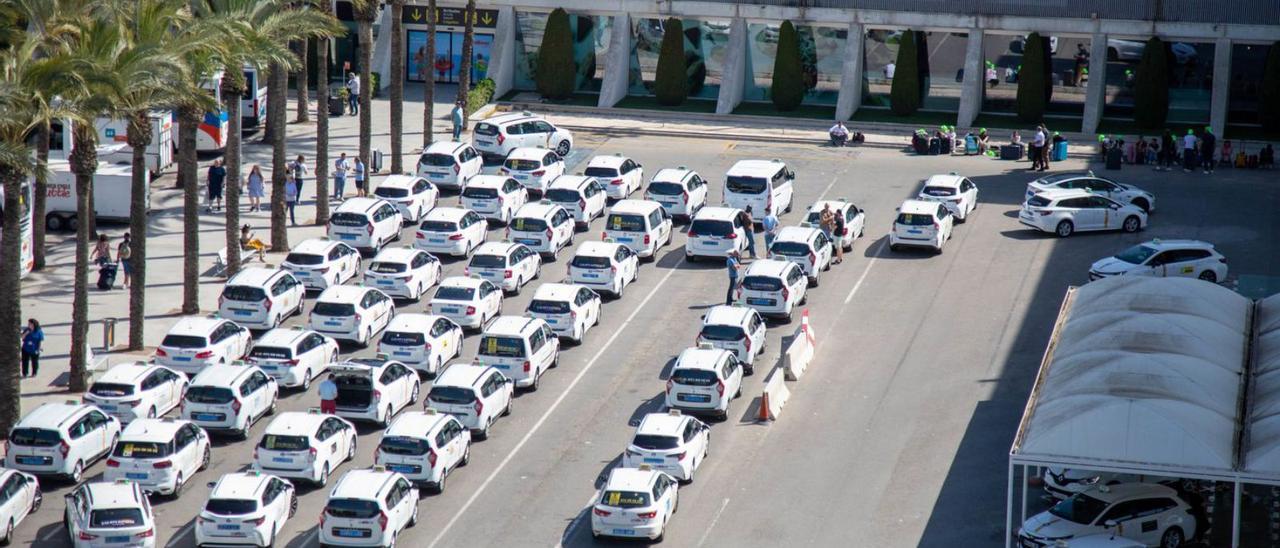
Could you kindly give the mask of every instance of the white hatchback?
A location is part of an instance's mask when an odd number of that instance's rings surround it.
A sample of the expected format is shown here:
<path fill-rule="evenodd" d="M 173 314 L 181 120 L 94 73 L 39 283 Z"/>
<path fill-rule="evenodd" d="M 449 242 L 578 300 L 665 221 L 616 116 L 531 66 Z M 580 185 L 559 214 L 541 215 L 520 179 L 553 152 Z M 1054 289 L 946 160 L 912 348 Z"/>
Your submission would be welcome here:
<path fill-rule="evenodd" d="M 538 254 L 523 244 L 508 242 L 487 242 L 474 252 L 464 273 L 469 276 L 477 276 L 501 287 L 504 291 L 513 295 L 517 294 L 524 285 L 539 276 L 542 260 Z"/>
<path fill-rule="evenodd" d="M 361 271 L 361 257 L 359 252 L 351 246 L 344 243 L 332 241 L 327 238 L 311 238 L 302 242 L 293 248 L 282 263 L 281 268 L 289 271 L 309 290 L 321 291 L 331 286 L 340 285 L 358 276 Z"/>
<path fill-rule="evenodd" d="M 0 523 L 6 524 L 4 536 L 0 538 L 0 543 L 7 545 L 12 543 L 14 531 L 21 524 L 24 519 L 38 510 L 42 504 L 43 494 L 36 477 L 20 471 L 0 469 Z"/>
<path fill-rule="evenodd" d="M 86 403 L 90 403 L 126 423 L 138 418 L 155 418 L 164 415 L 180 405 L 189 383 L 186 377 L 164 366 L 142 362 L 118 364 L 96 379 L 82 398 Z"/>
<path fill-rule="evenodd" d="M 417 523 L 419 492 L 403 475 L 378 466 L 371 469 L 351 470 L 342 476 L 330 491 L 320 521 L 318 539 L 322 546 L 395 546 L 397 538 L 404 530 Z"/>
<path fill-rule="evenodd" d="M 748 249 L 748 238 L 754 237 L 745 212 L 736 208 L 720 207 L 708 207 L 702 209 L 695 214 L 689 226 L 685 248 L 686 259 L 693 263 L 702 257 L 723 258 L 734 252 L 743 253 Z"/>
<path fill-rule="evenodd" d="M 462 328 L 451 320 L 443 316 L 413 313 L 398 314 L 382 334 L 377 347 L 377 351 L 403 363 L 427 378 L 434 378 L 449 361 L 460 354 L 464 336 Z"/>
<path fill-rule="evenodd" d="M 908 200 L 902 204 L 894 221 L 889 236 L 889 249 L 895 251 L 905 247 L 922 247 L 931 249 L 936 253 L 942 253 L 944 243 L 952 237 L 954 217 L 945 205 L 930 201 Z"/>
<path fill-rule="evenodd" d="M 297 508 L 297 496 L 294 486 L 288 481 L 273 475 L 254 472 L 235 472 L 223 475 L 218 481 L 208 484 L 211 490 L 202 510 L 196 519 L 195 536 L 197 545 L 246 545 L 267 547 L 276 545 L 277 535 L 283 530 L 288 519 L 295 515 Z"/>
<path fill-rule="evenodd" d="M 439 190 L 429 181 L 425 177 L 408 175 L 388 175 L 374 190 L 373 195 L 392 204 L 398 210 L 404 222 L 418 222 L 432 209 L 436 206 L 439 196 Z"/>
<path fill-rule="evenodd" d="M 501 316 L 486 328 L 480 341 L 476 362 L 494 367 L 513 380 L 516 386 L 535 392 L 540 384 L 540 378 L 547 370 L 557 367 L 560 347 L 559 340 L 546 322 L 540 319 L 515 316 Z"/>
<path fill-rule="evenodd" d="M 441 277 L 442 266 L 439 260 L 428 252 L 410 247 L 402 248 L 385 248 L 371 260 L 363 277 L 364 284 L 378 289 L 389 296 L 399 297 L 418 301 L 426 291 L 438 283 Z"/>
<path fill-rule="evenodd" d="M 437 493 L 443 493 L 446 487 L 447 477 L 457 468 L 468 464 L 471 441 L 471 433 L 454 416 L 438 412 L 429 408 L 422 412 L 416 411 L 403 413 L 384 431 L 375 454 L 375 463 L 400 474 L 416 484 L 427 486 Z"/>
<path fill-rule="evenodd" d="M 1086 190 L 1051 190 L 1039 193 L 1026 201 L 1019 214 L 1019 222 L 1040 231 L 1053 233 L 1060 237 L 1067 237 L 1078 231 L 1122 230 L 1127 233 L 1135 233 L 1147 226 L 1148 214 L 1132 204 L 1122 204 L 1106 197 L 1095 195 Z"/>
<path fill-rule="evenodd" d="M 535 196 L 540 197 L 545 193 L 551 181 L 565 173 L 565 162 L 559 155 L 552 151 L 544 148 L 530 147 L 522 147 L 510 151 L 499 170 L 499 174 L 509 176 L 517 181 Z"/>
<path fill-rule="evenodd" d="M 563 208 L 547 201 L 541 201 L 523 205 L 515 214 L 507 227 L 507 239 L 523 245 L 549 259 L 553 259 L 558 252 L 565 247 L 573 245 L 576 224 L 572 216 Z"/>
<path fill-rule="evenodd" d="M 465 187 L 470 178 L 480 173 L 483 167 L 483 160 L 478 152 L 468 144 L 455 141 L 435 141 L 420 156 L 417 165 L 417 174 L 430 180 L 433 185 L 461 190 Z"/>
<path fill-rule="evenodd" d="M 617 467 L 610 471 L 609 477 L 601 491 L 601 498 L 592 506 L 591 523 L 593 537 L 646 538 L 656 542 L 662 540 L 667 525 L 678 505 L 678 482 L 672 478 L 643 464 L 639 469 Z"/>
<path fill-rule="evenodd" d="M 388 358 L 381 354 L 374 358 L 355 358 L 332 366 L 330 370 L 339 391 L 335 402 L 337 415 L 352 420 L 370 421 L 382 426 L 389 424 L 395 414 L 417 402 L 420 391 L 420 381 L 414 371 L 400 362 Z"/>
<path fill-rule="evenodd" d="M 934 175 L 924 181 L 923 185 L 917 196 L 917 200 L 938 202 L 946 206 L 957 222 L 964 223 L 970 213 L 978 207 L 978 188 L 971 180 L 953 172 L 947 175 Z"/>
<path fill-rule="evenodd" d="M 525 188 L 513 178 L 503 175 L 476 175 L 461 193 L 460 203 L 462 207 L 472 210 L 489 220 L 506 224 L 515 212 L 528 201 L 528 194 Z"/>
<path fill-rule="evenodd" d="M 642 465 L 647 465 L 684 482 L 692 482 L 697 469 L 709 454 L 710 428 L 700 420 L 684 414 L 676 408 L 666 413 L 649 413 L 642 418 L 630 443 L 623 454 L 621 466 L 625 468 L 638 468 Z"/>
<path fill-rule="evenodd" d="M 231 321 L 213 317 L 188 316 L 180 319 L 168 332 L 155 351 L 154 358 L 156 362 L 192 376 L 199 372 L 204 366 L 212 364 L 225 364 L 243 358 L 249 350 L 252 343 L 250 330 Z"/>
<path fill-rule="evenodd" d="M 590 159 L 584 171 L 584 175 L 594 177 L 604 185 L 608 198 L 616 200 L 624 199 L 642 187 L 644 178 L 642 165 L 621 154 L 613 155 L 598 155 Z"/>
<path fill-rule="evenodd" d="M 555 334 L 579 345 L 592 326 L 598 325 L 601 308 L 601 299 L 599 294 L 581 285 L 558 283 L 546 283 L 539 287 L 525 310 L 527 316 L 545 321 Z"/>
<path fill-rule="evenodd" d="M 740 397 L 744 373 L 743 365 L 732 352 L 714 347 L 709 343 L 700 343 L 699 348 L 688 348 L 681 352 L 672 368 L 666 387 L 665 402 L 667 407 L 690 413 L 711 414 L 721 420 L 727 420 L 729 405 L 733 399 Z"/>
<path fill-rule="evenodd" d="M 709 343 L 714 347 L 731 351 L 744 365 L 745 375 L 751 375 L 754 370 L 754 359 L 763 352 L 766 340 L 766 326 L 762 317 L 755 309 L 741 306 L 718 305 L 711 308 L 703 317 L 703 323 L 696 339 L 696 344 Z"/>
<path fill-rule="evenodd" d="M 769 259 L 791 262 L 799 266 L 805 273 L 811 286 L 815 287 L 819 285 L 821 272 L 831 268 L 834 246 L 824 232 L 816 228 L 789 226 L 781 229 L 768 251 Z"/>
<path fill-rule="evenodd" d="M 333 338 L 296 326 L 291 328 L 278 328 L 266 333 L 257 341 L 247 357 L 246 362 L 259 367 L 278 382 L 280 386 L 308 390 L 313 379 L 323 373 L 337 358 L 339 351 L 338 343 Z"/>
<path fill-rule="evenodd" d="M 1211 282 L 1219 282 L 1225 280 L 1228 274 L 1227 259 L 1216 251 L 1213 244 L 1195 240 L 1169 240 L 1155 239 L 1129 248 L 1113 256 L 1094 262 L 1089 271 L 1089 281 L 1118 275 L 1160 277 L 1179 277 L 1196 278 Z"/>
<path fill-rule="evenodd" d="M 591 220 L 603 215 L 606 207 L 606 196 L 604 188 L 595 177 L 576 175 L 562 175 L 553 181 L 545 194 L 544 199 L 562 207 L 572 215 L 575 222 L 578 226 L 585 229 Z"/>
<path fill-rule="evenodd" d="M 100 482 L 80 484 L 64 497 L 65 505 L 63 521 L 74 548 L 96 548 L 100 546 L 129 546 L 133 548 L 153 548 L 156 543 L 156 522 L 150 502 L 138 483 L 128 481 Z"/>
<path fill-rule="evenodd" d="M 627 246 L 609 241 L 603 242 L 585 242 L 578 247 L 573 258 L 568 264 L 568 273 L 571 281 L 620 298 L 626 287 L 638 280 L 639 266 L 638 256 Z"/>
<path fill-rule="evenodd" d="M 374 335 L 380 332 L 388 325 L 395 313 L 395 305 L 391 298 L 377 289 L 347 286 L 336 286 L 328 288 L 318 297 L 311 311 L 308 322 L 309 328 L 339 340 L 351 341 L 363 347 L 373 340 Z"/>
<path fill-rule="evenodd" d="M 739 283 L 736 299 L 738 303 L 756 309 L 762 316 L 780 318 L 790 322 L 796 308 L 807 302 L 808 278 L 801 267 L 790 261 L 765 259 L 751 262 Z"/>
<path fill-rule="evenodd" d="M 108 481 L 127 480 L 139 484 L 145 492 L 179 496 L 185 484 L 194 474 L 207 468 L 211 459 L 211 445 L 207 432 L 190 421 L 169 419 L 139 419 L 129 424 L 120 435 L 120 439 L 108 460 L 104 478 Z"/>
<path fill-rule="evenodd" d="M 109 454 L 116 444 L 122 428 L 120 421 L 93 405 L 69 401 L 63 403 L 45 403 L 26 413 L 8 433 L 4 462 L 5 468 L 20 470 L 37 475 L 52 475 L 61 476 L 76 484 L 83 480 L 83 469 Z"/>
<path fill-rule="evenodd" d="M 514 393 L 514 383 L 494 367 L 475 364 L 458 364 L 448 368 L 437 378 L 427 396 L 425 403 L 426 408 L 455 416 L 472 434 L 476 440 L 486 440 L 493 423 L 501 416 L 508 416 L 511 412 Z"/>
<path fill-rule="evenodd" d="M 277 382 L 256 366 L 238 364 L 223 366 L 210 366 L 195 377 L 183 400 L 181 417 L 209 431 L 219 431 L 232 433 L 242 439 L 248 439 L 250 431 L 256 421 L 275 412 L 278 396 Z"/>
<path fill-rule="evenodd" d="M 247 268 L 240 271 L 227 282 L 219 299 L 218 316 L 235 321 L 240 325 L 253 329 L 270 329 L 279 326 L 284 319 L 302 312 L 307 287 L 287 270 L 268 268 Z"/>
<path fill-rule="evenodd" d="M 472 250 L 487 241 L 487 223 L 479 214 L 468 209 L 439 207 L 430 211 L 420 223 L 415 234 L 415 247 L 436 254 L 446 254 L 457 257 L 468 257 Z"/>
<path fill-rule="evenodd" d="M 644 199 L 658 202 L 674 217 L 689 219 L 707 204 L 708 184 L 696 171 L 681 166 L 677 168 L 665 168 L 658 171 L 653 177 L 645 191 Z"/>
<path fill-rule="evenodd" d="M 465 328 L 478 330 L 483 328 L 489 320 L 499 315 L 504 296 L 501 288 L 487 280 L 477 277 L 454 276 L 443 280 L 428 306 L 430 312 L 447 318 Z"/>
<path fill-rule="evenodd" d="M 253 470 L 288 478 L 302 479 L 321 486 L 325 485 L 332 471 L 344 461 L 354 459 L 357 440 L 355 427 L 344 419 L 331 415 L 319 413 L 318 408 L 307 412 L 280 412 L 267 427 L 253 452 Z"/>
<path fill-rule="evenodd" d="M 366 197 L 347 198 L 332 214 L 327 225 L 327 236 L 336 241 L 344 242 L 355 248 L 375 252 L 388 243 L 400 239 L 400 230 L 405 220 L 397 207 L 382 199 Z"/>

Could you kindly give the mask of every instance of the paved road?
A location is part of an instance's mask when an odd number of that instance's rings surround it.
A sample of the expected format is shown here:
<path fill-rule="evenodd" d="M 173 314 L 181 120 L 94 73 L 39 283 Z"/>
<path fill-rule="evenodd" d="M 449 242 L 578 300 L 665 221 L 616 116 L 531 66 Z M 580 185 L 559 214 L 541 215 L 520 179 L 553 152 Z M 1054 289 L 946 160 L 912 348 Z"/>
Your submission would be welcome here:
<path fill-rule="evenodd" d="M 776 424 L 755 424 L 755 405 L 767 368 L 748 379 L 728 421 L 713 425 L 712 456 L 698 472 L 697 482 L 681 490 L 682 505 L 666 536 L 674 546 L 848 545 L 851 537 L 868 546 L 995 546 L 1003 531 L 1005 455 L 1061 296 L 1069 284 L 1083 283 L 1090 261 L 1150 237 L 1194 237 L 1215 241 L 1232 262 L 1231 280 L 1249 291 L 1274 292 L 1280 254 L 1266 235 L 1277 233 L 1276 192 L 1259 173 L 1222 174 L 1211 184 L 1196 176 L 1126 169 L 1124 180 L 1158 192 L 1160 208 L 1147 232 L 1138 235 L 1094 234 L 1059 240 L 1020 228 L 1015 213 L 1029 176 L 1009 163 L 973 158 L 919 158 L 884 149 L 838 149 L 709 140 L 581 136 L 569 163 L 577 172 L 591 153 L 630 153 L 652 173 L 662 166 L 689 165 L 712 181 L 711 201 L 719 200 L 721 174 L 740 158 L 782 158 L 797 171 L 796 211 L 782 217 L 785 224 L 797 223 L 802 208 L 820 198 L 848 197 L 869 212 L 865 238 L 811 291 L 809 307 L 820 341 L 812 371 L 793 388 L 793 398 Z M 679 233 L 620 300 L 606 303 L 601 323 L 579 347 L 569 348 L 537 392 L 517 397 L 514 414 L 496 425 L 491 439 L 474 445 L 471 464 L 451 478 L 448 493 L 422 499 L 419 524 L 399 540 L 412 546 L 574 546 L 591 543 L 588 506 L 608 469 L 616 464 L 640 414 L 660 409 L 665 377 L 677 352 L 692 343 L 703 310 L 722 297 L 726 274 L 716 265 L 685 263 Z M 928 174 L 959 170 L 979 183 L 981 206 L 957 231 L 942 256 L 888 251 L 884 238 L 895 208 Z M 253 441 L 217 444 L 214 463 L 176 501 L 157 500 L 161 542 L 175 546 L 192 546 L 191 525 L 208 492 L 203 483 L 247 466 Z M 18 543 L 67 542 L 60 526 L 64 486 L 49 488 L 44 508 L 19 528 Z M 326 491 L 303 488 L 298 513 L 280 537 L 289 546 L 313 545 Z M 380 432 L 362 426 L 356 467 L 370 465 Z M 773 364 L 789 325 L 771 325 L 763 363 Z M 318 404 L 312 393 L 284 393 L 281 409 L 298 410 Z M 540 283 L 561 279 L 568 251 L 544 267 Z M 520 313 L 533 292 L 533 286 L 504 304 L 506 313 Z M 66 305 L 62 297 L 31 296 L 45 309 Z M 321 233 L 316 227 L 292 229 L 293 242 Z M 152 336 L 164 331 L 173 319 L 151 321 Z M 462 356 L 474 356 L 477 336 L 468 336 Z M 578 241 L 600 238 L 598 220 Z M 463 263 L 446 261 L 446 275 L 461 274 Z M 421 311 L 425 303 L 401 303 L 400 312 Z M 96 464 L 86 475 L 97 476 L 104 465 Z M 1060 167 L 1084 167 L 1075 158 Z M 348 356 L 372 353 L 345 349 Z"/>

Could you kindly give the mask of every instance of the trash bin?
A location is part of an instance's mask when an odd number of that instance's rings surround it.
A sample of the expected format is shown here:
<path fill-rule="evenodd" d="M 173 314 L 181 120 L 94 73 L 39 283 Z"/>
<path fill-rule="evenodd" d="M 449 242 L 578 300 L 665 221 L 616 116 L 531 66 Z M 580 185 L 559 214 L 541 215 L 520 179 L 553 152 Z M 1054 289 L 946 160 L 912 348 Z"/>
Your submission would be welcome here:
<path fill-rule="evenodd" d="M 342 92 L 344 88 L 342 84 L 331 84 L 328 88 L 327 106 L 330 116 L 342 116 L 345 112 L 346 104 L 342 97 Z"/>
<path fill-rule="evenodd" d="M 118 320 L 115 318 L 109 317 L 102 320 L 103 331 L 102 348 L 107 351 L 108 351 L 114 347 L 115 331 Z"/>
<path fill-rule="evenodd" d="M 1052 157 L 1052 161 L 1065 161 L 1067 158 L 1068 146 L 1068 142 L 1064 140 L 1054 144 Z"/>

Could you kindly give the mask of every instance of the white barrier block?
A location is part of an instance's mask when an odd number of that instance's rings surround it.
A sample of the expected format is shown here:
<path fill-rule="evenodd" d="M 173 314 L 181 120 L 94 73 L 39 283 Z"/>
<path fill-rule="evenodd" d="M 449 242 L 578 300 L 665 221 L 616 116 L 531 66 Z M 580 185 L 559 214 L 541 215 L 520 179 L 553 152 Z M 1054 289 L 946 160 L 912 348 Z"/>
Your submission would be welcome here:
<path fill-rule="evenodd" d="M 770 374 L 766 381 L 761 400 L 768 399 L 768 415 L 771 420 L 776 420 L 784 406 L 790 397 L 790 393 L 784 382 L 785 372 L 780 368 L 775 368 Z"/>

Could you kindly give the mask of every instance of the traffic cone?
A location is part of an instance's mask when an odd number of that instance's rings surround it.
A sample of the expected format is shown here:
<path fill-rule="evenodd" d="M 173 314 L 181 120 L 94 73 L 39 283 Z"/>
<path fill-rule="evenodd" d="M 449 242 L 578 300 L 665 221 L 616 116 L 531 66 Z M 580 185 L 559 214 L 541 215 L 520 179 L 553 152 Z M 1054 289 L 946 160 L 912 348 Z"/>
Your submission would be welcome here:
<path fill-rule="evenodd" d="M 767 391 L 762 394 L 757 421 L 760 422 L 768 422 L 773 418 L 769 410 L 769 395 Z"/>

